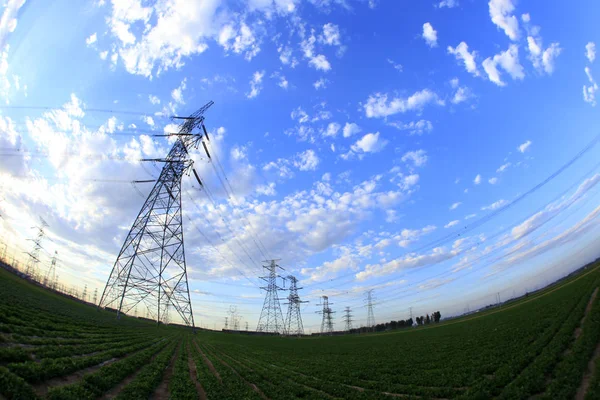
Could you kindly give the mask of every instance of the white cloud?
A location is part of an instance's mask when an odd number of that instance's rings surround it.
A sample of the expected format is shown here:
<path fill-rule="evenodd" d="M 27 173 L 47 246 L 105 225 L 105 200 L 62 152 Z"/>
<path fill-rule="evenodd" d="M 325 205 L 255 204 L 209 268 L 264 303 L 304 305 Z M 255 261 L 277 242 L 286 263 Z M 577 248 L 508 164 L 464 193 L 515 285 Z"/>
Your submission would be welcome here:
<path fill-rule="evenodd" d="M 481 183 L 482 179 L 482 178 L 480 174 L 478 174 L 474 179 L 473 183 L 476 185 L 479 185 Z"/>
<path fill-rule="evenodd" d="M 315 68 L 315 69 L 324 71 L 328 71 L 332 68 L 329 62 L 325 56 L 321 54 L 318 55 L 310 59 L 309 64 Z"/>
<path fill-rule="evenodd" d="M 323 133 L 324 138 L 325 137 L 335 137 L 341 128 L 341 125 L 335 122 L 330 122 L 332 123 L 329 123 L 326 129 Z"/>
<path fill-rule="evenodd" d="M 394 61 L 388 58 L 387 61 L 390 65 L 399 72 L 402 72 L 403 70 L 403 66 L 400 64 L 395 63 Z"/>
<path fill-rule="evenodd" d="M 4 10 L 0 19 L 0 51 L 4 50 L 8 37 L 10 33 L 14 32 L 17 26 L 17 15 L 20 8 L 25 4 L 25 0 L 10 0 L 3 2 Z"/>
<path fill-rule="evenodd" d="M 186 84 L 187 80 L 185 77 L 180 84 L 180 86 L 175 89 L 171 92 L 171 96 L 174 101 L 178 104 L 185 104 L 183 97 L 183 91 L 187 88 Z"/>
<path fill-rule="evenodd" d="M 232 158 L 237 161 L 243 160 L 247 158 L 247 148 L 244 146 L 237 146 L 237 145 L 233 147 L 232 148 L 230 152 Z"/>
<path fill-rule="evenodd" d="M 499 66 L 507 72 L 511 76 L 513 80 L 518 79 L 522 80 L 525 76 L 523 68 L 519 62 L 518 46 L 512 43 L 507 50 L 496 55 L 492 58 L 487 58 L 482 64 L 484 69 L 488 76 L 488 79 L 499 86 L 504 86 L 505 84 L 501 79 L 498 67 Z"/>
<path fill-rule="evenodd" d="M 301 170 L 301 171 L 316 170 L 317 167 L 320 161 L 314 150 L 309 149 L 296 155 L 296 159 L 294 161 L 294 166 Z"/>
<path fill-rule="evenodd" d="M 313 268 L 301 268 L 301 274 L 309 276 L 308 281 L 313 282 L 320 281 L 329 276 L 334 275 L 338 272 L 348 269 L 357 269 L 357 262 L 355 258 L 351 255 L 344 255 L 332 261 L 326 261 L 321 265 L 317 267 Z"/>
<path fill-rule="evenodd" d="M 328 80 L 324 78 L 320 78 L 320 79 L 314 82 L 313 85 L 316 90 L 322 89 L 326 88 L 329 81 Z"/>
<path fill-rule="evenodd" d="M 517 147 L 517 149 L 520 153 L 524 153 L 528 150 L 532 143 L 530 140 L 527 140 L 527 141 Z"/>
<path fill-rule="evenodd" d="M 275 187 L 276 189 L 276 184 L 272 182 L 267 185 L 258 185 L 256 189 L 256 192 L 261 195 L 270 196 L 275 196 L 277 193 Z"/>
<path fill-rule="evenodd" d="M 379 93 L 369 96 L 367 102 L 364 107 L 367 118 L 378 118 L 385 117 L 399 113 L 404 113 L 408 111 L 420 110 L 424 108 L 426 105 L 431 103 L 439 105 L 444 105 L 444 103 L 437 94 L 428 89 L 424 89 L 415 93 L 407 98 L 395 98 L 388 102 L 388 95 Z"/>
<path fill-rule="evenodd" d="M 488 182 L 493 185 L 494 185 L 498 182 L 498 178 L 497 177 L 493 177 L 488 180 Z"/>
<path fill-rule="evenodd" d="M 533 65 L 538 71 L 547 73 L 549 75 L 553 73 L 554 67 L 554 61 L 560 54 L 562 50 L 559 45 L 559 43 L 553 43 L 546 49 L 542 51 L 542 41 L 541 37 L 527 36 L 529 57 Z"/>
<path fill-rule="evenodd" d="M 509 161 L 498 168 L 496 172 L 499 173 L 503 172 L 509 167 L 512 165 Z"/>
<path fill-rule="evenodd" d="M 278 86 L 284 89 L 288 89 L 289 83 L 285 76 L 281 75 L 279 78 Z"/>
<path fill-rule="evenodd" d="M 374 133 L 368 133 L 351 146 L 351 150 L 356 153 L 375 153 L 380 151 L 387 145 L 388 141 L 380 138 L 380 132 Z"/>
<path fill-rule="evenodd" d="M 449 228 L 450 228 L 459 224 L 461 222 L 458 220 L 455 220 L 451 221 L 444 226 L 444 228 L 448 229 Z"/>
<path fill-rule="evenodd" d="M 463 219 L 468 220 L 474 218 L 478 215 L 476 214 L 470 214 L 464 217 L 466 218 Z"/>
<path fill-rule="evenodd" d="M 149 95 L 149 101 L 154 105 L 160 104 L 160 100 L 157 96 L 153 95 Z"/>
<path fill-rule="evenodd" d="M 590 86 L 583 85 L 583 93 L 584 101 L 594 106 L 596 105 L 595 95 L 598 90 L 598 86 L 593 77 L 590 68 L 586 66 L 584 69 L 590 83 Z"/>
<path fill-rule="evenodd" d="M 449 54 L 451 54 L 455 56 L 457 60 L 461 61 L 462 60 L 467 71 L 475 76 L 479 76 L 479 71 L 477 67 L 476 58 L 477 54 L 476 51 L 468 52 L 468 46 L 465 42 L 461 42 L 456 48 L 451 47 L 453 46 L 448 46 L 447 50 Z"/>
<path fill-rule="evenodd" d="M 424 40 L 425 40 L 429 47 L 437 47 L 437 32 L 432 26 L 429 22 L 428 22 L 423 25 L 423 31 L 422 36 Z"/>
<path fill-rule="evenodd" d="M 346 123 L 343 129 L 343 137 L 347 138 L 361 132 L 361 128 L 355 123 Z"/>
<path fill-rule="evenodd" d="M 462 203 L 463 202 L 456 202 L 452 204 L 449 209 L 452 210 L 454 210 L 458 208 Z"/>
<path fill-rule="evenodd" d="M 97 35 L 98 34 L 94 33 L 87 38 L 86 37 L 86 42 L 87 46 L 91 46 L 93 44 L 97 42 Z"/>
<path fill-rule="evenodd" d="M 237 54 L 244 54 L 245 59 L 249 61 L 260 52 L 260 43 L 251 27 L 244 22 L 240 22 L 239 28 L 235 28 L 233 23 L 223 26 L 220 31 L 218 38 L 219 44 L 227 51 L 233 50 L 232 51 Z"/>
<path fill-rule="evenodd" d="M 367 265 L 364 270 L 356 274 L 356 279 L 362 281 L 369 278 L 385 276 L 403 270 L 423 267 L 429 265 L 433 265 L 451 259 L 460 253 L 456 250 L 449 251 L 439 247 L 432 250 L 432 252 L 427 254 L 418 254 L 412 253 L 400 258 L 395 259 L 384 264 Z"/>
<path fill-rule="evenodd" d="M 482 207 L 481 210 L 485 211 L 488 210 L 496 210 L 503 207 L 509 203 L 506 200 L 502 199 L 500 200 L 495 202 L 487 206 Z"/>
<path fill-rule="evenodd" d="M 425 133 L 431 132 L 433 129 L 433 125 L 430 121 L 426 120 L 420 120 L 418 121 L 412 121 L 408 123 L 396 122 L 389 122 L 388 125 L 396 128 L 399 130 L 408 130 L 410 135 L 421 135 Z"/>
<path fill-rule="evenodd" d="M 458 87 L 451 101 L 454 104 L 458 104 L 466 101 L 473 96 L 470 89 L 467 87 L 462 86 L 464 87 Z"/>
<path fill-rule="evenodd" d="M 507 36 L 512 40 L 515 41 L 519 39 L 519 26 L 518 19 L 513 14 L 515 7 L 512 0 L 489 0 L 489 11 L 492 22 L 504 31 Z"/>
<path fill-rule="evenodd" d="M 425 165 L 428 159 L 427 155 L 425 150 L 421 149 L 420 150 L 412 151 L 406 153 L 402 156 L 401 160 L 406 163 L 412 163 L 416 167 L 420 167 Z"/>
<path fill-rule="evenodd" d="M 341 44 L 340 39 L 340 35 L 339 28 L 336 24 L 328 23 L 323 26 L 323 33 L 319 38 L 321 42 L 327 44 L 327 45 L 338 46 Z"/>
<path fill-rule="evenodd" d="M 445 8 L 443 7 L 452 8 L 457 7 L 459 4 L 458 0 L 441 0 L 437 5 L 438 8 Z"/>
<path fill-rule="evenodd" d="M 595 59 L 596 55 L 596 47 L 594 42 L 588 42 L 585 47 L 586 49 L 586 56 L 590 63 L 593 63 Z"/>
<path fill-rule="evenodd" d="M 246 94 L 247 98 L 255 98 L 261 92 L 262 88 L 262 80 L 264 76 L 265 73 L 263 69 L 263 71 L 257 71 L 254 73 L 252 78 L 250 82 L 251 90 L 250 92 Z"/>
<path fill-rule="evenodd" d="M 155 125 L 154 119 L 150 116 L 145 116 L 142 118 L 145 123 L 152 127 L 156 126 Z"/>

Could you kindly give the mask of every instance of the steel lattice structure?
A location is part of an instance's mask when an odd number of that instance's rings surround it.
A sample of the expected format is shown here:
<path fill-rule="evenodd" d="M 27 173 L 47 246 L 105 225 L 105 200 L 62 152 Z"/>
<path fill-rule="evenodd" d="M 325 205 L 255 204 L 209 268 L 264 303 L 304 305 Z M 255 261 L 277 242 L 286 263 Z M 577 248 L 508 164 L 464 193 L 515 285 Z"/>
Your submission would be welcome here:
<path fill-rule="evenodd" d="M 42 248 L 41 243 L 45 235 L 45 229 L 49 226 L 45 220 L 40 216 L 40 222 L 41 222 L 39 227 L 32 227 L 38 230 L 37 235 L 35 239 L 28 239 L 34 242 L 34 245 L 32 251 L 28 253 L 29 257 L 26 267 L 26 275 L 33 279 L 37 280 L 37 274 L 38 272 L 37 267 L 40 262 L 40 251 Z"/>
<path fill-rule="evenodd" d="M 331 315 L 335 313 L 330 307 L 331 303 L 329 303 L 328 296 L 322 296 L 322 310 L 317 312 L 318 314 L 322 314 L 321 334 L 330 334 L 334 332 L 333 325 L 333 319 Z"/>
<path fill-rule="evenodd" d="M 375 327 L 375 321 L 373 309 L 373 299 L 374 301 L 373 293 L 373 289 L 371 289 L 366 292 L 366 297 L 368 312 L 367 323 L 367 327 Z"/>
<path fill-rule="evenodd" d="M 266 294 L 257 327 L 257 332 L 266 332 L 281 333 L 285 334 L 285 325 L 278 297 L 278 291 L 283 289 L 277 285 L 276 281 L 278 277 L 281 278 L 277 273 L 278 268 L 284 270 L 280 266 L 276 264 L 276 260 L 268 260 L 269 265 L 262 267 L 269 272 L 269 275 L 261 278 L 267 282 L 267 286 L 260 288 L 266 290 Z"/>
<path fill-rule="evenodd" d="M 344 317 L 345 327 L 345 331 L 349 331 L 353 329 L 352 323 L 353 321 L 350 307 L 345 307 L 344 313 L 345 313 Z"/>
<path fill-rule="evenodd" d="M 303 325 L 300 308 L 300 304 L 304 303 L 308 303 L 308 301 L 301 301 L 297 291 L 303 288 L 297 288 L 297 277 L 290 275 L 287 278 L 290 282 L 289 294 L 287 298 L 288 302 L 283 304 L 288 305 L 288 310 L 285 325 L 286 333 L 289 335 L 294 335 L 299 336 L 304 334 Z"/>
<path fill-rule="evenodd" d="M 55 283 L 56 277 L 56 269 L 57 257 L 58 253 L 56 250 L 53 257 L 51 261 L 51 264 L 45 275 L 43 284 L 46 286 L 53 288 Z"/>
<path fill-rule="evenodd" d="M 184 121 L 180 126 L 179 132 L 165 135 L 177 138 L 165 159 L 143 160 L 165 163 L 161 173 L 134 222 L 123 244 L 101 297 L 99 307 L 116 309 L 118 314 L 132 312 L 140 302 L 145 306 L 151 317 L 158 322 L 167 323 L 169 319 L 169 308 L 175 309 L 185 325 L 195 327 L 189 291 L 185 258 L 181 203 L 182 177 L 192 169 L 193 163 L 188 152 L 191 148 L 197 148 L 203 136 L 208 137 L 204 123 L 204 113 L 214 102 L 210 102 L 189 117 L 173 117 Z M 193 130 L 201 127 L 204 132 L 194 133 Z"/>

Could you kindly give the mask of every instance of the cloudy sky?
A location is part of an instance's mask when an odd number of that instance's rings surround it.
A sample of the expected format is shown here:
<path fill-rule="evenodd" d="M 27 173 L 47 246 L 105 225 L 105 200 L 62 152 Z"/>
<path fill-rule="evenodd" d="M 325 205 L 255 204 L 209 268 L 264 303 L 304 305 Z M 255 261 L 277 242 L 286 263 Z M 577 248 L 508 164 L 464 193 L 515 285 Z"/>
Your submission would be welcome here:
<path fill-rule="evenodd" d="M 300 280 L 306 329 L 319 329 L 318 296 L 330 295 L 339 329 L 343 307 L 352 306 L 356 326 L 366 323 L 365 290 L 374 288 L 376 320 L 381 322 L 440 310 L 443 316 L 454 315 L 543 286 L 600 255 L 599 196 L 597 77 L 600 73 L 594 42 L 600 41 L 596 25 L 600 4 L 589 0 L 575 7 L 569 2 L 535 3 L 513 0 L 433 0 L 411 1 L 357 0 L 121 0 L 32 2 L 28 0 L 2 0 L 0 12 L 0 225 L 8 256 L 24 261 L 41 215 L 50 225 L 40 268 L 46 269 L 55 250 L 59 255 L 58 275 L 64 284 L 102 291 L 120 247 L 152 184 L 130 182 L 157 178 L 162 165 L 138 160 L 165 156 L 171 144 L 153 135 L 174 130 L 170 115 L 188 115 L 211 99 L 216 103 L 207 113 L 210 148 L 224 169 L 209 162 L 202 148 L 193 154 L 195 166 L 212 196 L 201 190 L 193 178 L 185 177 L 183 201 L 186 251 L 196 324 L 220 328 L 231 304 L 252 328 L 257 322 L 265 293 L 259 290 L 262 259 L 279 258 L 284 275 L 294 274 Z"/>

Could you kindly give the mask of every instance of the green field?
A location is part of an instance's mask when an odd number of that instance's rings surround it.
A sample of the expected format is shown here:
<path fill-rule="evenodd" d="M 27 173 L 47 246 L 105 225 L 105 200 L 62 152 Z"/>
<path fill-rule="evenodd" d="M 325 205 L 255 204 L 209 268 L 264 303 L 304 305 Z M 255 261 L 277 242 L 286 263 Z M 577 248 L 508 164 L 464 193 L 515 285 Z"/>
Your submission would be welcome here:
<path fill-rule="evenodd" d="M 553 288 L 497 309 L 432 326 L 374 334 L 299 338 L 246 336 L 203 331 L 193 334 L 187 329 L 161 326 L 127 317 L 117 322 L 114 315 L 51 293 L 32 285 L 0 269 L 0 399 L 84 399 L 107 398 L 132 399 L 164 398 L 181 399 L 286 399 L 296 398 L 329 399 L 413 398 L 538 399 L 600 398 L 600 316 L 600 296 L 596 296 L 600 281 L 600 266 L 595 266 Z"/>

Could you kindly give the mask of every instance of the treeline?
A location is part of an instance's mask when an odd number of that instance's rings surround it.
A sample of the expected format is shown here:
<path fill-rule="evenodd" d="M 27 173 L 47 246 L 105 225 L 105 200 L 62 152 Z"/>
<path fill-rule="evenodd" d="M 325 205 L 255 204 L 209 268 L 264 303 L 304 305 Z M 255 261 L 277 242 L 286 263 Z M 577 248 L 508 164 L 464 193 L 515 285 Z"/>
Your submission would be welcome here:
<path fill-rule="evenodd" d="M 414 319 L 410 318 L 408 320 L 390 321 L 385 323 L 377 324 L 373 327 L 363 327 L 352 329 L 348 333 L 353 333 L 380 332 L 388 330 L 392 330 L 413 327 L 411 326 L 418 325 L 416 326 L 426 325 L 434 323 L 439 323 L 441 318 L 441 314 L 438 310 L 430 315 L 421 316 Z"/>

